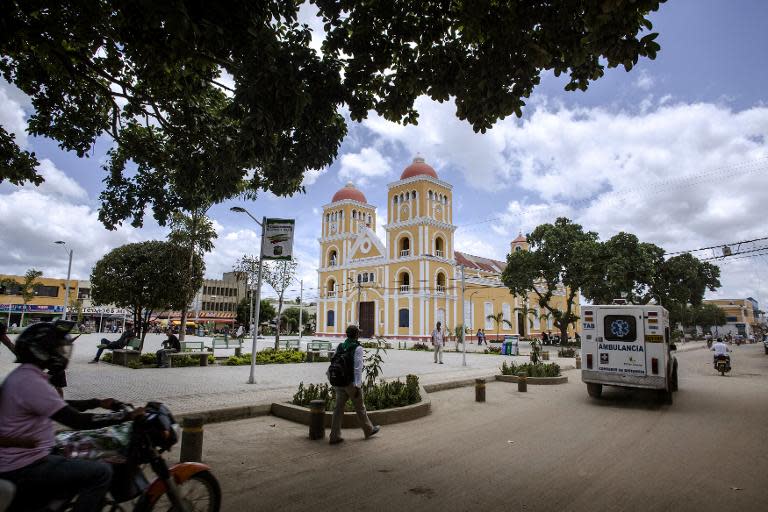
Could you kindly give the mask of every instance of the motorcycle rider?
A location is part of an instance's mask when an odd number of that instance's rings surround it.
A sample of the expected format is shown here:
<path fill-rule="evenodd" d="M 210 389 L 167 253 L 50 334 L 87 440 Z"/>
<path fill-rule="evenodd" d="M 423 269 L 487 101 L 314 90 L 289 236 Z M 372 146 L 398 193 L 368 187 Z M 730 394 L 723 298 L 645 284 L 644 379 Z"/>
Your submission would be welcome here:
<path fill-rule="evenodd" d="M 730 367 L 730 357 L 728 354 L 730 351 L 726 343 L 723 342 L 722 338 L 718 338 L 716 343 L 713 344 L 711 350 L 714 351 L 713 364 L 717 361 L 719 357 L 725 357 L 728 367 Z"/>
<path fill-rule="evenodd" d="M 57 321 L 52 323 L 37 323 L 27 328 L 16 340 L 15 349 L 17 360 L 21 364 L 6 377 L 0 393 L 0 438 L 29 440 L 35 444 L 31 447 L 0 446 L 0 479 L 12 482 L 16 487 L 16 494 L 10 510 L 30 510 L 39 508 L 52 500 L 78 498 L 72 510 L 78 512 L 101 510 L 104 497 L 109 489 L 112 477 L 111 465 L 98 461 L 71 459 L 51 454 L 54 443 L 54 421 L 76 430 L 99 428 L 129 421 L 142 414 L 143 410 L 91 414 L 82 411 L 101 407 L 107 409 L 119 407 L 120 403 L 111 398 L 73 401 L 64 401 L 50 383 L 44 369 L 53 374 L 65 370 L 71 356 L 72 340 L 69 334 L 75 322 Z"/>

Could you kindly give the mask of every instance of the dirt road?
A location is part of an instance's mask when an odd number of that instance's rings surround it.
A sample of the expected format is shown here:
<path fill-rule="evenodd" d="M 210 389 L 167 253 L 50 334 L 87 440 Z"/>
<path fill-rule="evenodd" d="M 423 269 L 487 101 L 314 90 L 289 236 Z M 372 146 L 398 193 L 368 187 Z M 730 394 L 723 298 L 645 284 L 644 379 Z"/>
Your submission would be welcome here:
<path fill-rule="evenodd" d="M 207 426 L 205 458 L 223 482 L 225 510 L 372 510 L 403 511 L 407 510 L 632 511 L 768 511 L 768 358 L 761 345 L 736 347 L 733 373 L 721 378 L 711 367 L 711 354 L 703 349 L 680 354 L 680 389 L 672 406 L 658 405 L 651 394 L 606 388 L 602 401 L 590 400 L 576 370 L 568 373 L 571 383 L 560 386 L 529 386 L 529 394 L 519 394 L 514 384 L 494 383 L 487 386 L 488 403 L 475 404 L 473 389 L 465 388 L 432 394 L 433 414 L 422 420 L 384 427 L 380 435 L 364 442 L 360 430 L 345 431 L 346 442 L 336 446 L 307 440 L 305 427 L 271 417 Z"/>

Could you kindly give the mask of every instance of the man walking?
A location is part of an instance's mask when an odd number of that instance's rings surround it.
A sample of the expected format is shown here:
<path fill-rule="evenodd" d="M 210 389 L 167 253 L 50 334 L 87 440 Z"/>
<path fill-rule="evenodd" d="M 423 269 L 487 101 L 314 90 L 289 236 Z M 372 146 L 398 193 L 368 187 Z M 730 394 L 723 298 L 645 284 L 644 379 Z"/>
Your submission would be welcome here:
<path fill-rule="evenodd" d="M 434 362 L 436 363 L 443 364 L 442 358 L 445 335 L 441 328 L 441 322 L 438 321 L 436 324 L 436 328 L 432 331 L 431 338 L 432 344 L 434 347 Z"/>
<path fill-rule="evenodd" d="M 340 443 L 344 440 L 341 436 L 341 429 L 345 405 L 348 399 L 352 400 L 358 420 L 366 439 L 370 438 L 380 431 L 380 426 L 374 426 L 368 416 L 364 404 L 362 385 L 362 375 L 364 351 L 359 342 L 359 328 L 355 325 L 349 325 L 346 330 L 346 340 L 337 347 L 337 353 L 344 356 L 343 360 L 348 362 L 351 367 L 351 380 L 346 386 L 335 386 L 336 401 L 332 419 L 331 431 L 329 441 L 331 445 Z"/>

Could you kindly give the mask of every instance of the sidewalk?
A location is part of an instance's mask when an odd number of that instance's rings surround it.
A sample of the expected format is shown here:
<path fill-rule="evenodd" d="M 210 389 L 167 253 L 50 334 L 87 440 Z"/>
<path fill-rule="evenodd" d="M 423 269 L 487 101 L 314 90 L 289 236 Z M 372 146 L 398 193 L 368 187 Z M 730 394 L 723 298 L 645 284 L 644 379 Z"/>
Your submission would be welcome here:
<path fill-rule="evenodd" d="M 118 335 L 89 334 L 81 336 L 75 343 L 74 355 L 67 373 L 69 386 L 65 391 L 65 398 L 82 399 L 97 397 L 111 397 L 137 404 L 153 400 L 165 402 L 175 413 L 182 413 L 291 400 L 300 382 L 309 383 L 323 383 L 327 381 L 325 373 L 329 363 L 313 363 L 274 365 L 257 365 L 255 371 L 255 384 L 247 384 L 250 372 L 250 366 L 230 366 L 220 365 L 163 369 L 148 369 L 134 370 L 104 363 L 89 364 L 102 337 L 115 339 Z M 503 361 L 528 362 L 526 355 L 516 357 L 466 353 L 467 367 L 462 366 L 462 353 L 445 352 L 443 365 L 434 364 L 432 352 L 389 349 L 384 356 L 383 372 L 386 379 L 403 378 L 410 373 L 417 375 L 423 385 L 461 379 L 477 378 L 500 373 L 499 369 Z M 15 367 L 11 353 L 0 347 L 0 380 Z M 158 349 L 165 336 L 152 334 L 146 337 L 144 353 L 152 353 Z M 558 359 L 553 357 L 550 361 L 565 366 L 574 366 L 574 359 Z M 259 349 L 273 344 L 273 340 L 259 340 Z M 190 337 L 190 341 L 200 338 Z"/>

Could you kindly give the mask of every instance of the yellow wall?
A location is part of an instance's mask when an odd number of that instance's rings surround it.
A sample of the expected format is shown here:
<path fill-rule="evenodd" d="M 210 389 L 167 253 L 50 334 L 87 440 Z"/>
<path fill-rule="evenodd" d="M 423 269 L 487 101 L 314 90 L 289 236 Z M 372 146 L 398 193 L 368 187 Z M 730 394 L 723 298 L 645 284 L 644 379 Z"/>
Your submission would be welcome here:
<path fill-rule="evenodd" d="M 28 304 L 33 305 L 46 305 L 63 306 L 65 293 L 66 279 L 41 277 L 36 280 L 37 284 L 47 286 L 56 287 L 58 293 L 57 297 L 39 296 L 34 297 Z M 0 303 L 5 304 L 23 304 L 23 298 L 19 295 L 14 295 L 0 294 Z M 78 280 L 70 279 L 70 305 L 77 297 Z M 10 279 L 19 283 L 23 282 L 24 277 L 20 276 L 0 274 L 0 280 Z"/>

